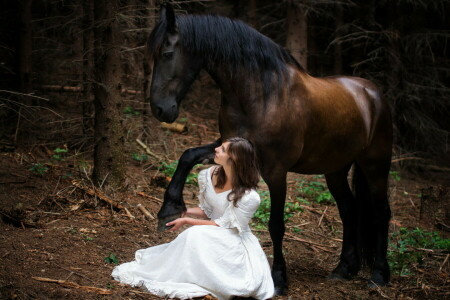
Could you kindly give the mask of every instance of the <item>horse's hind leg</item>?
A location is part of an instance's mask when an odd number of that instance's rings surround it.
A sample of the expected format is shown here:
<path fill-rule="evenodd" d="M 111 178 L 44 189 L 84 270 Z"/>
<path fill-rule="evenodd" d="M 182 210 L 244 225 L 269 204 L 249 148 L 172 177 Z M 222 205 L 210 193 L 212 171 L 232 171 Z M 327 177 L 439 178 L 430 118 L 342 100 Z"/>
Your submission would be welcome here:
<path fill-rule="evenodd" d="M 374 160 L 374 157 L 361 159 L 356 162 L 367 184 L 368 199 L 365 199 L 369 205 L 366 209 L 365 217 L 366 221 L 365 227 L 367 231 L 365 235 L 369 235 L 370 240 L 364 244 L 369 246 L 368 252 L 369 256 L 368 262 L 371 263 L 372 272 L 369 285 L 386 285 L 390 279 L 390 272 L 387 257 L 387 250 L 389 222 L 391 216 L 391 212 L 388 200 L 388 180 L 390 165 L 390 155 L 386 155 Z"/>
<path fill-rule="evenodd" d="M 331 272 L 329 279 L 350 279 L 357 274 L 361 267 L 359 255 L 357 248 L 357 228 L 358 230 L 357 215 L 358 210 L 356 200 L 353 195 L 348 182 L 347 177 L 350 166 L 347 166 L 343 169 L 333 173 L 325 175 L 327 185 L 337 204 L 343 225 L 343 241 L 339 265 Z"/>

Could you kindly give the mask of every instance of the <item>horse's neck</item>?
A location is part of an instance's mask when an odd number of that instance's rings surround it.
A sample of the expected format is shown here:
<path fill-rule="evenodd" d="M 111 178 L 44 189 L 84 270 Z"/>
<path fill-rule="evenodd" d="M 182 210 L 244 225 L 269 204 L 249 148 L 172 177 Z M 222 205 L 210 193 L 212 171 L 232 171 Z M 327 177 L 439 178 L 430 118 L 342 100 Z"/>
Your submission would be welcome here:
<path fill-rule="evenodd" d="M 292 93 L 298 97 L 298 95 L 304 95 L 308 92 L 306 87 L 310 81 L 315 81 L 315 78 L 302 71 L 292 66 L 288 66 L 287 79 L 283 81 L 280 86 L 277 82 L 277 76 L 274 71 L 272 84 L 269 90 L 269 94 L 265 96 L 263 83 L 260 81 L 259 74 L 255 74 L 251 71 L 239 72 L 231 72 L 227 67 L 221 66 L 207 70 L 207 71 L 219 86 L 222 93 L 222 105 L 233 106 L 243 108 L 247 107 L 252 108 L 264 106 L 269 102 L 274 103 L 278 105 L 292 97 Z"/>
<path fill-rule="evenodd" d="M 220 88 L 222 95 L 222 106 L 225 106 L 229 108 L 234 107 L 241 110 L 248 110 L 263 103 L 264 97 L 261 84 L 252 79 L 252 76 L 246 72 L 233 72 L 228 69 L 219 68 L 207 70 L 208 72 Z"/>

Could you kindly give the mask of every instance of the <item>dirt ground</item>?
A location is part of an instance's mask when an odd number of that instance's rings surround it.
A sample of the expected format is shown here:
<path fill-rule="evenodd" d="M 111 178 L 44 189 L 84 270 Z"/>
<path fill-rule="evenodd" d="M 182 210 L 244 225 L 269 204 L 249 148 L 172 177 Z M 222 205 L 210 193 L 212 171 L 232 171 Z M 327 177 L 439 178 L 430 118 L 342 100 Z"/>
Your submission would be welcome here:
<path fill-rule="evenodd" d="M 0 199 L 2 219 L 0 223 L 0 299 L 159 299 L 144 291 L 117 283 L 109 276 L 115 264 L 104 260 L 117 258 L 120 263 L 132 260 L 136 250 L 171 241 L 177 233 L 156 231 L 156 220 L 147 220 L 137 206 L 142 203 L 153 216 L 157 215 L 163 197 L 165 178 L 157 169 L 158 159 L 148 154 L 148 161 L 140 162 L 132 158 L 133 153 L 141 155 L 146 152 L 135 142 L 136 137 L 142 139 L 140 115 L 126 115 L 124 121 L 127 132 L 128 178 L 125 191 L 116 191 L 109 194 L 110 198 L 124 206 L 135 218 L 129 217 L 124 209 L 114 209 L 97 194 L 91 196 L 92 186 L 88 174 L 92 170 L 91 147 L 68 145 L 68 151 L 58 160 L 53 157 L 55 148 L 64 146 L 70 134 L 70 125 L 64 126 L 66 139 L 55 143 L 54 137 L 10 152 L 0 153 Z M 284 240 L 284 251 L 287 262 L 289 285 L 288 295 L 277 299 L 450 299 L 450 290 L 448 253 L 424 249 L 424 263 L 412 266 L 413 274 L 401 276 L 393 274 L 391 286 L 372 289 L 367 288 L 368 272 L 364 269 L 357 278 L 346 282 L 326 280 L 328 275 L 338 261 L 341 244 L 342 225 L 335 204 L 312 203 L 304 206 L 303 211 L 297 210 L 287 223 L 287 234 Z M 177 159 L 184 149 L 212 141 L 218 137 L 216 118 L 218 107 L 218 91 L 206 85 L 196 85 L 183 106 L 180 119 L 186 123 L 188 131 L 180 134 L 164 129 L 153 119 L 149 120 L 150 130 L 145 142 L 156 155 L 168 162 Z M 392 209 L 391 234 L 401 227 L 413 228 L 418 227 L 432 231 L 439 231 L 432 223 L 419 220 L 422 189 L 440 185 L 450 187 L 449 173 L 431 172 L 424 176 L 414 175 L 394 163 L 393 167 L 399 174 L 401 180 L 391 180 L 390 197 Z M 288 180 L 288 201 L 293 201 L 298 195 L 297 187 L 300 180 L 311 181 L 314 177 L 290 174 Z M 268 231 L 258 225 L 255 233 L 271 261 L 271 243 Z M 196 205 L 197 191 L 195 185 L 187 185 L 183 196 L 189 205 Z M 48 119 L 44 129 L 55 132 L 55 123 Z M 41 174 L 32 166 L 37 163 L 48 169 Z M 448 232 L 440 231 L 441 236 L 448 237 Z M 51 279 L 58 282 L 46 282 L 41 278 Z M 129 105 L 137 105 L 131 99 Z"/>

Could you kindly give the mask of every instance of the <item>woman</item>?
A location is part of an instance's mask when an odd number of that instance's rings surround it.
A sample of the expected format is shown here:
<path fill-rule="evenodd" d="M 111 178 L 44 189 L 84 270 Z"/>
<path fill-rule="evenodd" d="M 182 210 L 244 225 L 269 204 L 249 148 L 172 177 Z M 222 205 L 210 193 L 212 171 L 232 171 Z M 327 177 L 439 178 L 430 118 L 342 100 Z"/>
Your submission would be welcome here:
<path fill-rule="evenodd" d="M 215 162 L 220 166 L 214 166 L 199 173 L 198 179 L 200 190 L 199 197 L 200 205 L 196 208 L 188 208 L 185 215 L 166 224 L 173 227 L 169 230 L 178 230 L 185 224 L 194 225 L 183 232 L 170 243 L 136 251 L 136 261 L 123 264 L 114 269 L 112 275 L 116 280 L 135 286 L 143 286 L 153 294 L 164 297 L 187 299 L 210 294 L 220 299 L 229 299 L 234 296 L 251 297 L 258 299 L 271 298 L 275 291 L 267 259 L 257 239 L 250 231 L 249 222 L 260 204 L 260 197 L 255 190 L 259 180 L 255 151 L 249 141 L 242 138 L 231 138 L 215 149 Z"/>

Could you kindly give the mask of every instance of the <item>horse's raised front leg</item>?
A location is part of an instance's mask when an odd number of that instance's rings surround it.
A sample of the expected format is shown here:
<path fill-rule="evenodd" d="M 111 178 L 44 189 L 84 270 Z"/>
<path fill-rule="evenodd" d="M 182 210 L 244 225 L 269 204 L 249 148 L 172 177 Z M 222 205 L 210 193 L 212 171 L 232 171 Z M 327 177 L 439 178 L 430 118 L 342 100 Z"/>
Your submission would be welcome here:
<path fill-rule="evenodd" d="M 359 252 L 357 247 L 358 221 L 358 204 L 350 188 L 347 177 L 350 166 L 348 166 L 340 170 L 330 174 L 325 175 L 327 185 L 337 204 L 339 212 L 343 225 L 343 241 L 339 264 L 331 273 L 329 279 L 350 279 L 356 275 L 360 269 L 361 265 L 360 261 Z"/>
<path fill-rule="evenodd" d="M 273 245 L 273 253 L 272 276 L 274 282 L 276 295 L 283 295 L 286 293 L 287 285 L 286 265 L 282 250 L 282 244 L 285 231 L 284 216 L 284 211 L 286 192 L 286 171 L 275 171 L 271 168 L 267 168 L 270 169 L 262 175 L 268 186 L 270 191 L 271 203 L 271 210 L 269 224 L 269 230 Z"/>
<path fill-rule="evenodd" d="M 167 189 L 165 192 L 163 205 L 158 213 L 158 231 L 163 231 L 169 228 L 165 224 L 181 216 L 181 215 L 186 209 L 182 194 L 185 182 L 188 175 L 191 170 L 196 164 L 203 163 L 206 161 L 211 162 L 214 158 L 214 149 L 222 143 L 220 139 L 213 143 L 203 146 L 195 148 L 191 148 L 185 151 L 180 158 L 177 168 Z"/>

